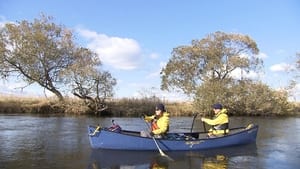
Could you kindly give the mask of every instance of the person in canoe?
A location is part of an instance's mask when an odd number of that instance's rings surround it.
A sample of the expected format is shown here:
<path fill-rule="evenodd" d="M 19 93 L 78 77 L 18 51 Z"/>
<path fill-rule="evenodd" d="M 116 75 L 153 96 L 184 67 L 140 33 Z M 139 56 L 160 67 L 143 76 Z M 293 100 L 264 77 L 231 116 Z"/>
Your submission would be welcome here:
<path fill-rule="evenodd" d="M 168 132 L 169 128 L 169 114 L 166 110 L 164 104 L 160 103 L 158 105 L 157 103 L 155 110 L 155 114 L 150 116 L 144 115 L 142 116 L 146 122 L 151 123 L 151 131 L 141 131 L 141 136 L 146 137 L 150 137 L 161 138 Z"/>
<path fill-rule="evenodd" d="M 217 137 L 225 135 L 229 133 L 229 119 L 227 113 L 227 109 L 223 108 L 222 104 L 218 103 L 217 103 L 212 106 L 215 115 L 213 119 L 210 119 L 202 117 L 201 120 L 203 122 L 207 123 L 207 124 L 212 126 L 212 127 L 208 132 L 208 137 Z"/>

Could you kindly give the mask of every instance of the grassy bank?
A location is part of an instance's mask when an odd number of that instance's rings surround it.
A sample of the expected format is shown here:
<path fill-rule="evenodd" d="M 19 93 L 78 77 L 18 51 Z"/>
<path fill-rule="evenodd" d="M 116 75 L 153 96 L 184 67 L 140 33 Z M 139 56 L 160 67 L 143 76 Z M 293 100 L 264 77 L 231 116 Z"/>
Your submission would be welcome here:
<path fill-rule="evenodd" d="M 82 115 L 105 116 L 130 117 L 138 117 L 144 114 L 153 114 L 155 106 L 159 100 L 143 99 L 132 99 L 127 98 L 115 100 L 111 100 L 107 102 L 108 108 L 100 114 L 95 114 L 95 112 L 91 112 L 87 106 L 81 100 L 72 98 L 66 98 L 65 103 L 60 103 L 54 98 L 27 97 L 5 96 L 1 96 L 0 101 L 0 114 L 43 114 L 47 115 L 52 114 L 63 115 L 67 114 L 72 115 Z M 192 103 L 182 102 L 165 102 L 166 107 L 168 112 L 170 112 L 172 116 L 191 116 L 195 112 L 196 112 L 193 108 Z M 299 103 L 294 106 L 293 115 L 300 115 L 300 105 Z"/>
<path fill-rule="evenodd" d="M 54 99 L 49 99 L 34 97 L 26 97 L 6 96 L 1 96 L 0 101 L 0 113 L 9 114 L 36 114 L 57 113 L 62 113 L 65 111 L 56 103 L 58 102 Z"/>
<path fill-rule="evenodd" d="M 0 113 L 5 114 L 62 114 L 85 115 L 119 116 L 122 117 L 137 117 L 143 114 L 152 114 L 157 103 L 157 101 L 148 99 L 127 99 L 127 98 L 115 100 L 108 101 L 108 108 L 100 114 L 96 114 L 90 111 L 86 105 L 81 100 L 74 98 L 67 98 L 64 103 L 59 103 L 56 99 L 52 98 L 28 97 L 5 96 L 1 96 L 0 103 Z M 168 111 L 171 112 L 173 116 L 180 116 L 191 115 L 193 111 L 191 104 L 187 103 L 181 103 L 167 102 L 165 104 Z"/>

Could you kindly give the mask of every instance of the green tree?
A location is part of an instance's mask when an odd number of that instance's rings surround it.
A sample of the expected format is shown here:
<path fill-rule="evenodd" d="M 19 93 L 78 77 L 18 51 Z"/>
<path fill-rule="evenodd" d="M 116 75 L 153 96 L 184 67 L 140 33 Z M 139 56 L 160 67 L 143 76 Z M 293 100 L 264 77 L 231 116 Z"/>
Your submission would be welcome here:
<path fill-rule="evenodd" d="M 288 110 L 287 94 L 283 91 L 277 91 L 273 90 L 267 85 L 260 82 L 256 82 L 250 80 L 246 81 L 241 81 L 232 86 L 231 90 L 233 93 L 233 97 L 228 98 L 227 103 L 232 111 L 233 114 L 242 115 L 262 115 L 279 114 L 283 114 Z"/>
<path fill-rule="evenodd" d="M 231 73 L 238 70 L 242 72 L 259 71 L 263 64 L 263 60 L 256 56 L 259 52 L 256 42 L 246 35 L 220 32 L 215 32 L 200 40 L 193 40 L 191 45 L 180 46 L 173 49 L 171 58 L 168 62 L 165 68 L 162 69 L 162 80 L 161 87 L 163 90 L 167 90 L 179 88 L 186 94 L 194 96 L 196 101 L 198 100 L 203 101 L 208 99 L 209 100 L 207 104 L 211 105 L 213 102 L 220 101 L 220 97 L 227 97 L 229 91 L 227 90 L 232 84 L 234 80 Z"/>

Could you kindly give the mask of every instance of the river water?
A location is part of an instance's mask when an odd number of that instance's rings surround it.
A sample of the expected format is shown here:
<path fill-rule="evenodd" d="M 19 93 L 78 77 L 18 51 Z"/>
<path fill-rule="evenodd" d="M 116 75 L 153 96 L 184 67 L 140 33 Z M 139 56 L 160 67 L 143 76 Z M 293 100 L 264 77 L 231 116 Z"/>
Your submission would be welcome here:
<path fill-rule="evenodd" d="M 78 117 L 36 116 L 10 115 L 0 115 L 0 169 L 66 169 L 98 169 L 102 168 L 113 169 L 142 169 L 153 168 L 188 169 L 200 168 L 211 169 L 234 169 L 247 168 L 252 169 L 256 168 L 263 169 L 279 168 L 288 169 L 300 168 L 300 118 L 294 117 L 285 118 L 265 117 L 231 117 L 230 123 L 230 127 L 244 126 L 250 123 L 254 123 L 259 125 L 259 130 L 256 144 L 195 152 L 164 152 L 175 161 L 167 160 L 160 156 L 158 152 L 113 151 L 93 150 L 90 147 L 87 132 L 87 126 L 99 124 L 103 126 L 110 126 L 113 119 L 124 129 L 140 131 L 146 129 L 145 123 L 139 118 L 102 118 L 80 116 Z M 190 131 L 192 122 L 192 117 L 178 117 L 171 118 L 170 131 Z M 203 124 L 197 119 L 194 124 L 193 131 L 203 131 Z"/>

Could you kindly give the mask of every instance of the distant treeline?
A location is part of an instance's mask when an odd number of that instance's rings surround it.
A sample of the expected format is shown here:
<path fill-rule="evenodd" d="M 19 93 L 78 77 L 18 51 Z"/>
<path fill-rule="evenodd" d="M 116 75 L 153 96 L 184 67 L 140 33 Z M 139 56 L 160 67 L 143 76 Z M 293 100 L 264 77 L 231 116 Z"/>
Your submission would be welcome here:
<path fill-rule="evenodd" d="M 60 115 L 80 115 L 103 116 L 126 117 L 138 117 L 144 114 L 154 114 L 155 105 L 159 102 L 163 102 L 158 99 L 141 99 L 127 98 L 111 100 L 107 102 L 107 109 L 106 109 L 100 113 L 91 112 L 89 108 L 79 99 L 67 99 L 63 104 L 55 99 L 37 98 L 32 98 L 12 97 L 2 96 L 0 100 L 0 113 L 5 114 L 28 114 L 49 115 L 53 114 Z M 191 116 L 195 113 L 199 113 L 206 116 L 212 116 L 211 112 L 198 111 L 194 109 L 193 103 L 185 102 L 172 102 L 164 101 L 167 111 L 173 116 Z M 281 113 L 264 112 L 260 110 L 254 113 L 240 113 L 243 111 L 238 111 L 232 110 L 229 105 L 229 115 L 234 116 L 295 116 L 300 115 L 300 103 L 293 103 L 290 110 L 287 112 L 283 110 Z"/>

